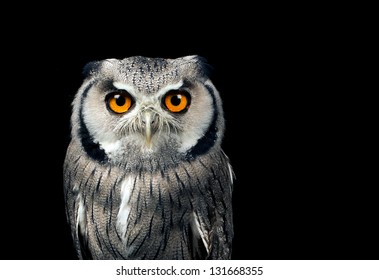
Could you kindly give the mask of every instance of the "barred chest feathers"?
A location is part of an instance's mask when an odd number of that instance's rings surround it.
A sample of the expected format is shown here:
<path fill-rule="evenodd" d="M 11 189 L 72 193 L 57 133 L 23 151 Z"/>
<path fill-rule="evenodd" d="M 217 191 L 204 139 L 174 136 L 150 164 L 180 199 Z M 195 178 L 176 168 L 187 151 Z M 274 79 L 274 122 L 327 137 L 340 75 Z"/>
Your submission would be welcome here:
<path fill-rule="evenodd" d="M 227 222 L 231 218 L 227 210 L 219 211 L 208 205 L 218 205 L 217 209 L 227 209 L 232 206 L 224 199 L 231 196 L 231 189 L 225 186 L 225 181 L 232 182 L 233 178 L 232 170 L 228 168 L 227 158 L 222 153 L 213 155 L 210 159 L 205 157 L 196 161 L 181 162 L 175 168 L 170 168 L 165 171 L 128 173 L 120 177 L 120 169 L 108 167 L 100 171 L 98 166 L 86 165 L 85 169 L 90 175 L 87 180 L 90 184 L 81 183 L 81 190 L 75 189 L 79 194 L 75 202 L 77 209 L 77 221 L 78 245 L 84 259 L 112 259 L 116 258 L 127 259 L 192 259 L 201 258 L 208 255 L 211 249 L 211 244 L 209 239 L 212 223 L 216 220 L 212 216 L 220 218 L 218 226 L 223 227 L 223 222 Z M 78 165 L 87 163 L 83 160 L 78 159 Z M 103 223 L 95 221 L 108 221 Z"/>

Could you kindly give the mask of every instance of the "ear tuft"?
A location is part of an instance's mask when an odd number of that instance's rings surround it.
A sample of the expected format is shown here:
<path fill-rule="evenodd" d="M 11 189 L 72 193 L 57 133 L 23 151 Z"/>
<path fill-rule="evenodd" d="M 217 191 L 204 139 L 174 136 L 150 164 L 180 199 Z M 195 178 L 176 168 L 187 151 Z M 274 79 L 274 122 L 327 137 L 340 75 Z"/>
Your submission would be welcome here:
<path fill-rule="evenodd" d="M 100 61 L 90 61 L 92 62 L 88 62 L 83 68 L 82 75 L 83 73 L 84 78 L 86 78 L 92 75 L 99 70 L 101 63 Z"/>

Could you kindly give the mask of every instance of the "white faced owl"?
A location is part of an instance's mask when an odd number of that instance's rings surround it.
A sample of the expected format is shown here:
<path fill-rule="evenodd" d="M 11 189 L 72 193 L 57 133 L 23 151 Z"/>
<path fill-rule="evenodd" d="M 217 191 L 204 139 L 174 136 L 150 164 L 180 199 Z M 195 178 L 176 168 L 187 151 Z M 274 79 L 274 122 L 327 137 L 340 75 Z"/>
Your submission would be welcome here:
<path fill-rule="evenodd" d="M 79 259 L 172 259 L 231 259 L 233 234 L 232 196 L 234 173 L 229 160 L 221 147 L 225 126 L 221 96 L 209 77 L 211 68 L 203 57 L 192 55 L 173 59 L 136 56 L 119 59 L 108 59 L 90 62 L 83 69 L 84 80 L 72 103 L 71 127 L 71 137 L 63 167 L 64 189 L 67 217 L 71 230 L 74 245 Z"/>

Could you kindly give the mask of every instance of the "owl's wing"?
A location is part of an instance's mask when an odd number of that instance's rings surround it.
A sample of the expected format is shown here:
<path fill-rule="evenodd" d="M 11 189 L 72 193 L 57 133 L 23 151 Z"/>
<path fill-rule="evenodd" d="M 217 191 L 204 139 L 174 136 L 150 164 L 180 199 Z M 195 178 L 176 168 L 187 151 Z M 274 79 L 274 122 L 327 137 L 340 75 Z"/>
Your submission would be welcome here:
<path fill-rule="evenodd" d="M 226 159 L 227 163 L 223 165 L 224 167 L 215 172 L 213 178 L 204 185 L 206 188 L 206 194 L 201 201 L 194 213 L 194 219 L 193 227 L 204 245 L 207 255 L 204 259 L 231 259 L 232 247 L 232 241 L 234 233 L 233 224 L 232 197 L 233 180 L 235 176 L 231 166 L 228 161 L 228 158 L 224 155 Z"/>
<path fill-rule="evenodd" d="M 79 160 L 78 153 L 75 154 L 73 151 L 74 149 L 72 144 L 69 145 L 64 165 L 64 192 L 66 212 L 66 217 L 71 229 L 71 233 L 74 245 L 77 255 L 79 259 L 91 259 L 91 255 L 88 246 L 86 238 L 85 240 L 86 233 L 86 229 L 82 226 L 85 222 L 84 208 L 81 197 L 79 191 L 79 184 L 77 181 L 77 169 L 79 164 Z M 80 216 L 83 222 L 79 223 L 79 218 Z"/>
<path fill-rule="evenodd" d="M 231 259 L 232 248 L 233 230 L 232 212 L 231 208 L 221 209 L 208 205 L 206 211 L 207 209 L 207 214 L 198 211 L 194 212 L 194 224 L 193 228 L 196 233 L 197 241 L 195 248 L 197 248 L 198 255 L 197 256 L 202 259 Z M 221 204 L 227 204 L 224 200 Z"/>

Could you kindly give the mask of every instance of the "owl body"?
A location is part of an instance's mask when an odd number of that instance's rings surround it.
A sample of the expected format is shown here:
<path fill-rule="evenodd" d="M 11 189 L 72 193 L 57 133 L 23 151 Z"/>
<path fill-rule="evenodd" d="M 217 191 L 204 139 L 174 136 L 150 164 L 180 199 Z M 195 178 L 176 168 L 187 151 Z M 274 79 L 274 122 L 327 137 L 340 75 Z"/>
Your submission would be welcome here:
<path fill-rule="evenodd" d="M 64 166 L 64 182 L 66 209 L 74 243 L 79 259 L 231 259 L 233 233 L 232 192 L 234 174 L 228 158 L 221 148 L 224 129 L 224 122 L 221 99 L 217 90 L 208 77 L 209 65 L 199 56 L 188 56 L 175 59 L 151 58 L 136 56 L 120 60 L 112 59 L 88 63 L 84 70 L 85 79 L 74 98 L 71 119 L 71 141 L 67 150 Z"/>

